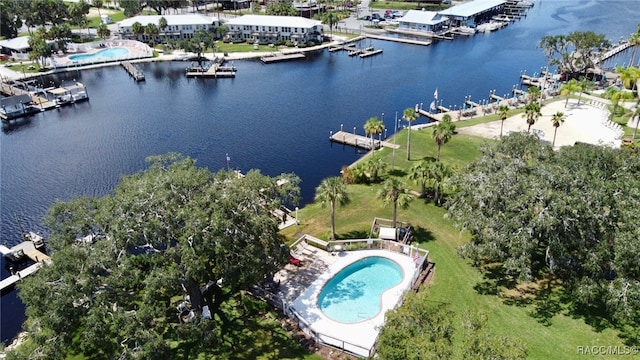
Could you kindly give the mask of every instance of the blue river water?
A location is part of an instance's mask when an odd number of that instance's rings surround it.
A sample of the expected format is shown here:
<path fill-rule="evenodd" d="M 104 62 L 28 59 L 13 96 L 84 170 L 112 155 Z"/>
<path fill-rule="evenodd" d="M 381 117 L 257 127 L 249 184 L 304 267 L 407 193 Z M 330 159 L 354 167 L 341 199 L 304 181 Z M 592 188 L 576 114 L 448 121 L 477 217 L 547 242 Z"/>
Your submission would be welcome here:
<path fill-rule="evenodd" d="M 57 200 L 68 200 L 78 196 L 103 196 L 115 188 L 121 175 L 133 173 L 146 167 L 145 156 L 177 151 L 196 159 L 198 164 L 214 171 L 227 167 L 226 153 L 232 167 L 245 171 L 256 167 L 269 176 L 291 171 L 302 178 L 302 205 L 313 200 L 314 190 L 323 178 L 338 175 L 342 166 L 352 163 L 362 155 L 357 150 L 328 142 L 329 133 L 343 128 L 363 134 L 363 124 L 372 116 L 383 117 L 390 136 L 393 131 L 395 114 L 418 103 L 430 104 L 436 88 L 444 106 L 460 105 L 467 95 L 476 101 L 488 98 L 489 91 L 495 89 L 498 96 L 510 92 L 523 69 L 530 75 L 545 65 L 544 53 L 537 46 L 542 36 L 589 30 L 605 34 L 613 42 L 634 32 L 640 22 L 640 3 L 636 0 L 538 0 L 526 17 L 496 32 L 436 43 L 427 47 L 372 40 L 372 46 L 384 49 L 384 54 L 364 59 L 348 57 L 345 53 L 319 52 L 302 61 L 264 65 L 258 61 L 236 61 L 237 77 L 233 79 L 186 79 L 184 70 L 188 63 L 180 62 L 151 63 L 140 65 L 146 76 L 146 82 L 134 83 L 121 67 L 108 67 L 39 79 L 46 84 L 75 79 L 87 85 L 90 101 L 35 115 L 22 125 L 6 129 L 0 134 L 0 242 L 12 246 L 20 241 L 16 217 L 25 229 L 47 234 L 42 221 L 48 207 Z M 1 324 L 0 341 L 6 342 L 16 335 L 24 318 L 24 308 L 14 290 L 0 297 Z M 623 53 L 610 61 L 620 64 L 630 60 L 629 53 Z M 9 276 L 2 258 L 1 277 Z"/>

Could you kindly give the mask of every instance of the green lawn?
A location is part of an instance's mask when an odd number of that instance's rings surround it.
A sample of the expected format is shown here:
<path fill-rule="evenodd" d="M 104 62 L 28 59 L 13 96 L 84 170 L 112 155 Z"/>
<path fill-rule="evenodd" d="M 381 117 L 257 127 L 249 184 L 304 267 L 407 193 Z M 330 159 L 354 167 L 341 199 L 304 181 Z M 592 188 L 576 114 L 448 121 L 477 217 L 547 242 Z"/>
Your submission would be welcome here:
<path fill-rule="evenodd" d="M 398 212 L 398 219 L 410 222 L 416 229 L 416 239 L 420 246 L 430 251 L 430 260 L 436 263 L 435 277 L 426 290 L 432 300 L 450 303 L 454 310 L 472 309 L 486 313 L 489 317 L 489 326 L 493 333 L 520 339 L 527 344 L 530 359 L 572 359 L 578 356 L 577 347 L 595 345 L 624 346 L 616 331 L 609 329 L 597 329 L 585 323 L 583 319 L 569 312 L 559 298 L 559 285 L 555 284 L 551 295 L 544 297 L 545 291 L 539 291 L 541 295 L 534 299 L 525 295 L 539 290 L 534 284 L 514 290 L 509 290 L 499 285 L 501 280 L 488 278 L 457 255 L 457 248 L 471 239 L 468 233 L 459 231 L 447 217 L 444 209 L 422 199 L 414 199 L 409 208 Z M 382 202 L 375 197 L 381 185 L 349 185 L 348 190 L 352 202 L 336 210 L 336 229 L 338 238 L 367 237 L 373 217 L 392 218 L 392 207 L 382 207 Z M 435 156 L 437 148 L 428 129 L 411 132 L 412 161 L 406 161 L 407 130 L 399 132 L 396 139 L 401 148 L 395 152 L 395 176 L 403 176 L 411 165 L 424 158 L 429 159 Z M 305 232 L 327 240 L 330 232 L 330 209 L 314 203 L 299 210 L 300 225 L 283 230 L 283 234 L 292 241 Z M 479 147 L 489 140 L 457 133 L 442 149 L 440 160 L 460 170 L 466 164 L 480 155 Z M 385 149 L 375 154 L 386 158 L 390 165 L 393 158 L 393 150 Z M 415 190 L 419 190 L 418 185 L 407 183 Z"/>

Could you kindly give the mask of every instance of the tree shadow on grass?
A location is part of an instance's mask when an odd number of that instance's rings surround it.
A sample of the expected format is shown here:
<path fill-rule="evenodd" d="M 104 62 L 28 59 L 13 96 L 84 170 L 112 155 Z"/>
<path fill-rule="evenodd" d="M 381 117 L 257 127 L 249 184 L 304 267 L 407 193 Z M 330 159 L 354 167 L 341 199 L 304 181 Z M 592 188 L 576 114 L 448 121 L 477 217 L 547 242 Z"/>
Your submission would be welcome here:
<path fill-rule="evenodd" d="M 482 268 L 484 275 L 483 280 L 474 285 L 474 289 L 481 295 L 499 295 L 501 291 L 501 288 L 511 288 L 515 287 L 517 283 L 513 277 L 507 274 L 499 264 L 489 264 L 491 265 L 486 265 Z"/>
<path fill-rule="evenodd" d="M 397 169 L 397 168 L 389 171 L 388 174 L 395 177 L 403 177 L 407 175 L 407 172 L 401 169 Z"/>
<path fill-rule="evenodd" d="M 345 233 L 336 234 L 336 238 L 340 240 L 359 239 L 365 239 L 369 237 L 369 235 L 368 231 L 364 230 L 352 230 L 352 231 Z"/>
<path fill-rule="evenodd" d="M 425 228 L 418 226 L 417 226 L 412 229 L 413 236 L 413 240 L 417 241 L 419 243 L 426 243 L 435 240 L 435 237 L 431 231 Z"/>

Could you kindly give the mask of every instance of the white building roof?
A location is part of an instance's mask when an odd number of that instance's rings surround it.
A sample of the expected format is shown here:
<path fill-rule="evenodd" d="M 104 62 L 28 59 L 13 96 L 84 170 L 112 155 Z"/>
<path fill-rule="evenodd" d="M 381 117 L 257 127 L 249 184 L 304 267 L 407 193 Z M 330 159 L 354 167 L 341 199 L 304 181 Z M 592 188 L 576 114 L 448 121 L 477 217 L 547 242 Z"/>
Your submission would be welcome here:
<path fill-rule="evenodd" d="M 163 16 L 166 20 L 168 26 L 185 25 L 212 25 L 217 18 L 209 17 L 197 14 L 186 14 L 184 15 L 151 15 L 137 16 L 120 21 L 118 25 L 122 27 L 131 27 L 133 23 L 138 22 L 142 25 L 145 26 L 151 23 L 158 25 Z"/>
<path fill-rule="evenodd" d="M 225 21 L 227 25 L 240 25 L 263 26 L 269 26 L 280 27 L 284 26 L 288 27 L 309 28 L 322 24 L 321 21 L 294 16 L 279 16 L 257 15 L 246 15 Z"/>
<path fill-rule="evenodd" d="M 445 15 L 463 17 L 467 18 L 486 11 L 497 6 L 499 6 L 506 3 L 506 0 L 476 0 L 453 6 L 438 13 Z"/>
<path fill-rule="evenodd" d="M 29 36 L 21 36 L 19 37 L 5 40 L 1 40 L 0 43 L 0 47 L 20 51 L 29 48 L 29 46 L 28 42 L 30 38 Z"/>
<path fill-rule="evenodd" d="M 420 24 L 431 25 L 435 25 L 444 22 L 449 19 L 437 12 L 427 11 L 414 10 L 410 10 L 401 18 L 397 20 L 400 22 L 415 23 Z"/>

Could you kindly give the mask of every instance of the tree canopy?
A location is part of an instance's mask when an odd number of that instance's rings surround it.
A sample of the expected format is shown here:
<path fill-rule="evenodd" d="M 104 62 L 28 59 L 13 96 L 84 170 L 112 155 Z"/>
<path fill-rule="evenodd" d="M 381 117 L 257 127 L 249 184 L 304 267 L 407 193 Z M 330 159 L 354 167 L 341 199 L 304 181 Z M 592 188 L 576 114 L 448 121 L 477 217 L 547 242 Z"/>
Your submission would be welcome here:
<path fill-rule="evenodd" d="M 533 281 L 547 277 L 558 278 L 563 281 L 563 289 L 577 307 L 599 309 L 598 313 L 623 324 L 634 324 L 632 334 L 626 334 L 637 341 L 640 336 L 637 325 L 640 319 L 640 261 L 638 257 L 640 228 L 637 212 L 640 202 L 640 158 L 637 151 L 586 145 L 563 147 L 556 153 L 549 146 L 540 144 L 536 137 L 525 134 L 512 134 L 494 146 L 485 147 L 481 158 L 472 163 L 455 177 L 454 185 L 458 190 L 447 203 L 449 213 L 461 227 L 471 232 L 472 240 L 461 249 L 461 253 L 476 265 L 497 265 L 504 277 L 524 281 Z"/>
<path fill-rule="evenodd" d="M 467 310 L 457 315 L 448 304 L 436 304 L 429 301 L 427 292 L 423 291 L 416 293 L 408 293 L 404 305 L 388 312 L 378 340 L 377 351 L 378 357 L 383 360 L 458 359 L 517 359 L 526 357 L 527 351 L 525 344 L 504 337 L 493 336 L 487 329 L 487 317 L 483 314 L 477 314 Z M 455 346 L 454 337 L 464 338 L 460 346 Z"/>
<path fill-rule="evenodd" d="M 563 72 L 567 72 L 572 78 L 579 74 L 585 74 L 587 69 L 595 66 L 598 61 L 597 54 L 603 53 L 611 44 L 606 38 L 604 34 L 597 34 L 591 31 L 580 32 L 575 30 L 567 35 L 553 35 L 543 36 L 539 44 L 539 48 L 543 49 L 548 61 L 549 65 L 556 66 Z"/>
<path fill-rule="evenodd" d="M 244 176 L 224 171 L 216 173 L 195 166 L 195 161 L 175 153 L 151 158 L 149 168 L 136 174 L 124 177 L 112 194 L 101 198 L 82 198 L 54 204 L 49 211 L 46 224 L 53 230 L 48 242 L 52 250 L 52 265 L 46 266 L 20 284 L 20 296 L 25 304 L 28 317 L 25 327 L 31 333 L 32 345 L 28 349 L 44 358 L 63 358 L 70 353 L 93 354 L 101 358 L 122 358 L 161 359 L 170 358 L 170 342 L 177 340 L 189 341 L 196 351 L 215 348 L 224 334 L 220 329 L 230 323 L 226 309 L 234 306 L 233 297 L 270 277 L 286 261 L 288 254 L 278 233 L 278 221 L 272 213 L 284 203 L 295 204 L 299 197 L 299 178 L 289 173 L 273 179 L 253 169 Z M 205 305 L 210 311 L 214 320 L 208 320 Z M 178 314 L 182 303 L 184 313 Z"/>

